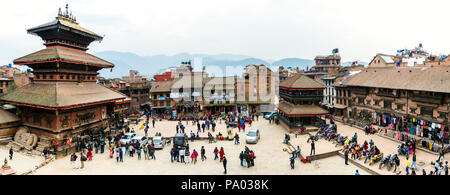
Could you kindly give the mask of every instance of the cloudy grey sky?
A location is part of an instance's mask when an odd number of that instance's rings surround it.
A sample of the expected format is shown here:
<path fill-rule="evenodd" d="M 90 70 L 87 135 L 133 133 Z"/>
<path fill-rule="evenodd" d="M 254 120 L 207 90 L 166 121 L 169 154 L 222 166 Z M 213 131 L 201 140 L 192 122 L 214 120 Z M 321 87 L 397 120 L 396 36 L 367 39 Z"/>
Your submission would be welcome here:
<path fill-rule="evenodd" d="M 339 48 L 344 61 L 370 61 L 376 53 L 394 54 L 397 49 L 412 48 L 422 42 L 425 48 L 435 54 L 449 54 L 450 32 L 448 9 L 450 5 L 450 1 L 444 0 L 374 0 L 370 1 L 364 0 L 155 0 L 43 0 L 36 1 L 27 0 L 3 1 L 0 10 L 0 18 L 2 26 L 0 33 L 0 64 L 6 64 L 14 59 L 43 48 L 40 38 L 26 34 L 26 29 L 52 21 L 57 14 L 57 10 L 69 2 L 70 9 L 82 26 L 106 37 L 101 44 L 95 43 L 91 45 L 91 53 L 100 51 L 111 50 L 132 52 L 141 55 L 156 55 L 161 54 L 172 55 L 183 52 L 213 54 L 226 53 L 247 55 L 268 60 L 292 57 L 313 59 L 316 55 L 328 55 L 333 48 Z"/>

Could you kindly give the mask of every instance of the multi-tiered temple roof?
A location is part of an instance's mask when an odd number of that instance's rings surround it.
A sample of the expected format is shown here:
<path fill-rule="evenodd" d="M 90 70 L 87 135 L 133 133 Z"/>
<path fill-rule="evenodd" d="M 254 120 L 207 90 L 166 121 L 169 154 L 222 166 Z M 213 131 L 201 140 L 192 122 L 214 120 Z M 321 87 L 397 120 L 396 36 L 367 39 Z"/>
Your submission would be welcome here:
<path fill-rule="evenodd" d="M 51 22 L 29 29 L 28 33 L 39 36 L 44 40 L 44 44 L 47 48 L 14 60 L 15 65 L 26 65 L 32 68 L 35 76 L 34 81 L 30 84 L 5 95 L 0 99 L 1 101 L 23 106 L 49 109 L 53 110 L 58 109 L 68 109 L 72 108 L 112 102 L 126 98 L 126 96 L 120 93 L 96 84 L 97 72 L 103 68 L 114 68 L 113 64 L 90 54 L 86 53 L 90 44 L 94 41 L 100 41 L 104 38 L 91 31 L 80 26 L 73 15 L 68 11 L 67 5 L 64 13 L 60 10 L 55 20 Z"/>

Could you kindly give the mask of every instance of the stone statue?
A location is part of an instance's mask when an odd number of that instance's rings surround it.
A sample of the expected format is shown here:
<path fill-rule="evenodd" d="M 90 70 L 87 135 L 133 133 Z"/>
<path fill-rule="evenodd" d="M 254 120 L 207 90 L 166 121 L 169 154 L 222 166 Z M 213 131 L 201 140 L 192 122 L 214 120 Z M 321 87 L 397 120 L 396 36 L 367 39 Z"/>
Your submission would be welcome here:
<path fill-rule="evenodd" d="M 10 166 L 8 164 L 7 158 L 5 158 L 4 163 L 5 164 L 1 167 L 4 168 L 10 168 Z"/>

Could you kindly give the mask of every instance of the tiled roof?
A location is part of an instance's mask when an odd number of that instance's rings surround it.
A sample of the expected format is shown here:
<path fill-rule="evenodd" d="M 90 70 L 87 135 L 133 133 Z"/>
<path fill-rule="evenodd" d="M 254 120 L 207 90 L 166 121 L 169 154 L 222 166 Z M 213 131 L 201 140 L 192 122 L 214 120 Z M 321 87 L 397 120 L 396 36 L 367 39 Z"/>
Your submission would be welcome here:
<path fill-rule="evenodd" d="M 290 77 L 283 81 L 279 84 L 280 87 L 293 88 L 302 89 L 321 88 L 325 88 L 325 86 L 321 83 L 304 75 L 299 73 L 300 74 L 295 74 L 294 76 Z"/>
<path fill-rule="evenodd" d="M 364 70 L 360 73 L 353 76 L 343 84 L 345 86 L 376 87 L 377 88 L 402 89 L 410 90 L 425 91 L 446 93 L 450 93 L 450 67 L 443 66 L 439 67 L 404 67 L 382 68 L 371 68 Z"/>
<path fill-rule="evenodd" d="M 152 89 L 151 87 L 150 93 L 170 92 L 171 90 L 171 86 L 172 88 L 173 81 L 163 81 L 161 82 L 154 82 L 152 85 Z"/>
<path fill-rule="evenodd" d="M 67 49 L 59 47 L 54 48 L 47 48 L 14 60 L 14 64 L 24 64 L 42 61 L 47 61 L 58 60 L 76 62 L 89 65 L 98 65 L 110 67 L 114 67 L 113 64 L 102 59 L 87 53 L 81 52 L 71 49 Z"/>
<path fill-rule="evenodd" d="M 28 32 L 33 34 L 36 32 L 42 30 L 40 29 L 45 29 L 54 28 L 60 25 L 64 27 L 70 28 L 90 35 L 93 37 L 95 37 L 96 40 L 101 40 L 103 37 L 85 28 L 80 26 L 79 24 L 68 21 L 62 18 L 57 17 L 54 21 L 46 23 L 30 29 L 28 29 Z"/>
<path fill-rule="evenodd" d="M 67 84 L 63 83 L 49 84 L 39 84 L 33 83 L 17 89 L 1 97 L 0 96 L 0 101 L 4 101 L 13 103 L 26 104 L 55 108 L 67 107 L 92 103 L 95 103 L 113 100 L 123 99 L 127 98 L 127 96 L 98 84 L 83 83 L 77 84 Z"/>

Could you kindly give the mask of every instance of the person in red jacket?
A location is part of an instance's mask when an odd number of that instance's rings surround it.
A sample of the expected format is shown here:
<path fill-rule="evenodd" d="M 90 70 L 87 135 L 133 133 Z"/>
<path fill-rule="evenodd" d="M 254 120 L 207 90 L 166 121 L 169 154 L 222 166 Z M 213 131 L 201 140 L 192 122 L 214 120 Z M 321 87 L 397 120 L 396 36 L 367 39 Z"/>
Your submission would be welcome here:
<path fill-rule="evenodd" d="M 224 151 L 224 150 L 222 146 L 219 153 L 220 157 L 220 162 L 222 162 L 225 154 Z"/>
<path fill-rule="evenodd" d="M 238 129 L 240 133 L 241 125 L 238 121 L 238 126 L 237 124 L 238 128 Z"/>

